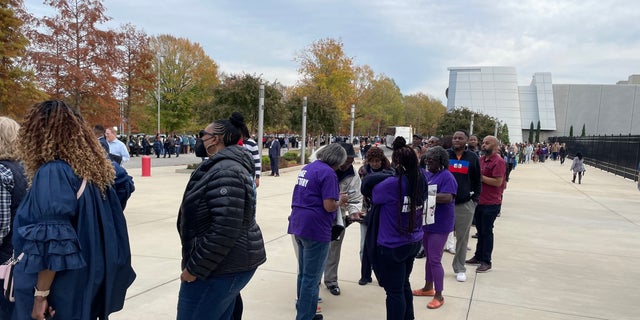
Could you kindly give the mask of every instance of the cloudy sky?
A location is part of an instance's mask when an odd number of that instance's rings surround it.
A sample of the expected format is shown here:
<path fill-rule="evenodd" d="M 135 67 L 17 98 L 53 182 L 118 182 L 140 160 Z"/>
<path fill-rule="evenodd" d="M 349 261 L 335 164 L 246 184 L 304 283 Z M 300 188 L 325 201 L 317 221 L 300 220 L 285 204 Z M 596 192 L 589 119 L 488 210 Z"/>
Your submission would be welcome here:
<path fill-rule="evenodd" d="M 345 53 L 358 65 L 368 65 L 378 74 L 384 74 L 394 79 L 404 94 L 423 92 L 446 102 L 444 92 L 448 84 L 448 67 L 475 66 L 513 66 L 517 68 L 519 85 L 528 85 L 534 72 L 551 72 L 555 84 L 612 84 L 640 71 L 640 2 L 633 0 L 503 0 L 497 1 L 463 0 L 302 0 L 298 1 L 268 0 L 105 0 L 106 14 L 112 18 L 110 26 L 131 23 L 149 35 L 170 34 L 199 43 L 224 72 L 257 74 L 269 81 L 276 80 L 286 85 L 294 85 L 298 79 L 297 65 L 293 60 L 297 53 L 319 39 L 330 38 L 343 40 Z M 37 15 L 52 13 L 38 0 L 24 0 L 28 10 Z"/>

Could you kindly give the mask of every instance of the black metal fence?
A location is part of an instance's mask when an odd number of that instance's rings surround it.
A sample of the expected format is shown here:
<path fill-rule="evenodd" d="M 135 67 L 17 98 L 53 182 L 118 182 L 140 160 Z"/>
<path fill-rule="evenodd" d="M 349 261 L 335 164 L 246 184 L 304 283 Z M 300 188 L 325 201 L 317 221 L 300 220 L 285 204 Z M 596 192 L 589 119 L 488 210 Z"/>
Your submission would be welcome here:
<path fill-rule="evenodd" d="M 578 152 L 582 153 L 586 164 L 587 164 L 638 182 L 638 170 L 640 170 L 640 135 L 614 135 L 608 136 L 604 136 L 570 137 L 551 137 L 548 141 L 555 142 L 565 143 L 569 155 L 572 157 Z"/>

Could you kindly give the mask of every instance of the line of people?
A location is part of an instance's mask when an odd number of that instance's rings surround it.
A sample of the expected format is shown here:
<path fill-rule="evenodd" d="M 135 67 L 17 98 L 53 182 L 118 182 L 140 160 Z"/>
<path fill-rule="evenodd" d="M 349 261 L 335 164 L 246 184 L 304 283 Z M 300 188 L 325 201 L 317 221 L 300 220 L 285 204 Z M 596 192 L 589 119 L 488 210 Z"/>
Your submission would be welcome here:
<path fill-rule="evenodd" d="M 360 286 L 372 283 L 374 274 L 386 293 L 387 319 L 414 319 L 413 296 L 433 296 L 426 308 L 435 309 L 444 305 L 444 270 L 441 261 L 448 235 L 454 231 L 456 248 L 452 266 L 458 281 L 466 281 L 466 264 L 477 264 L 476 272 L 483 273 L 492 270 L 493 226 L 501 207 L 502 195 L 506 181 L 506 164 L 499 152 L 499 141 L 494 137 L 488 136 L 483 139 L 482 147 L 483 155 L 478 157 L 476 149 L 469 148 L 469 135 L 463 130 L 457 130 L 453 136 L 451 148 L 447 150 L 437 145 L 440 141 L 433 136 L 426 148 L 421 146 L 422 138 L 418 136 L 410 146 L 400 136 L 394 143 L 391 164 L 379 147 L 372 147 L 367 151 L 364 165 L 356 172 L 353 166 L 354 152 L 352 144 L 338 143 L 331 144 L 318 152 L 316 161 L 303 167 L 298 176 L 294 190 L 288 232 L 293 235 L 298 263 L 296 319 L 323 319 L 318 307 L 319 291 L 318 285 L 324 276 L 324 284 L 332 295 L 341 295 L 337 272 L 346 228 L 354 222 L 360 223 L 361 233 L 360 245 L 361 271 Z M 425 248 L 425 283 L 423 288 L 412 290 L 408 280 L 421 245 Z M 475 216 L 478 241 L 473 258 L 467 259 L 466 254 L 471 224 Z M 435 206 L 430 208 L 426 202 L 428 189 L 435 189 L 433 196 Z"/>

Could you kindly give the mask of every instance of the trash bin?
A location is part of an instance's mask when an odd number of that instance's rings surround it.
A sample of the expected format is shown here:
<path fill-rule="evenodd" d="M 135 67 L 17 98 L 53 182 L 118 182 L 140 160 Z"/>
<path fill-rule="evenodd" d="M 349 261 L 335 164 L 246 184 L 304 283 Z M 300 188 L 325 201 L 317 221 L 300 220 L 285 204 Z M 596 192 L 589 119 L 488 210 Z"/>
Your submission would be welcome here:
<path fill-rule="evenodd" d="M 143 177 L 147 177 L 151 176 L 151 157 L 149 156 L 142 156 L 142 175 Z"/>

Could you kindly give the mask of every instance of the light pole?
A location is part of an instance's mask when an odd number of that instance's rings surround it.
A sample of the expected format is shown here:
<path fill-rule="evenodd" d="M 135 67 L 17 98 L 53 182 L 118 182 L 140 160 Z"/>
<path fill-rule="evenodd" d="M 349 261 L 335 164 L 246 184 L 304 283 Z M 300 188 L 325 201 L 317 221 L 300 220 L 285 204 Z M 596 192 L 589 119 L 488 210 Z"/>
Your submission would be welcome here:
<path fill-rule="evenodd" d="M 258 118 L 258 140 L 257 142 L 260 156 L 262 156 L 263 146 L 263 142 L 262 142 L 264 134 L 264 112 L 265 92 L 265 88 L 264 84 L 260 84 L 259 89 L 259 95 Z"/>
<path fill-rule="evenodd" d="M 353 143 L 354 139 L 354 128 L 355 110 L 355 104 L 352 104 L 351 107 L 351 112 L 350 133 L 350 139 L 349 143 Z"/>
<path fill-rule="evenodd" d="M 307 108 L 307 96 L 303 97 L 302 119 L 302 129 L 301 150 L 301 164 L 303 165 L 305 164 L 306 148 L 306 128 Z"/>
<path fill-rule="evenodd" d="M 474 115 L 472 112 L 471 117 L 470 128 L 469 132 L 469 136 L 473 135 L 474 119 Z"/>
<path fill-rule="evenodd" d="M 160 75 L 160 57 L 161 57 L 158 53 L 157 58 L 157 134 L 160 135 L 160 80 L 161 82 Z"/>

